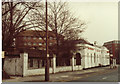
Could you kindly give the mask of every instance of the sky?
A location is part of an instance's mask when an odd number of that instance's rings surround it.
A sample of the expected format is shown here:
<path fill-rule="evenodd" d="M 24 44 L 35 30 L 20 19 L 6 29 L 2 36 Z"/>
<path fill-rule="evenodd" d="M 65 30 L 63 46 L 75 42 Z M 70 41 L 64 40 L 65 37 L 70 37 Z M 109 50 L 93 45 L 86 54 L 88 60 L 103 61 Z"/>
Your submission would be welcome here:
<path fill-rule="evenodd" d="M 117 40 L 118 38 L 118 2 L 69 2 L 69 4 L 68 5 L 71 12 L 72 13 L 79 19 L 85 21 L 87 23 L 87 27 L 85 31 L 82 35 L 82 37 L 83 37 L 87 40 L 92 43 L 94 43 L 94 41 L 97 41 L 98 45 L 103 45 L 105 41 L 106 42 L 114 40 Z"/>

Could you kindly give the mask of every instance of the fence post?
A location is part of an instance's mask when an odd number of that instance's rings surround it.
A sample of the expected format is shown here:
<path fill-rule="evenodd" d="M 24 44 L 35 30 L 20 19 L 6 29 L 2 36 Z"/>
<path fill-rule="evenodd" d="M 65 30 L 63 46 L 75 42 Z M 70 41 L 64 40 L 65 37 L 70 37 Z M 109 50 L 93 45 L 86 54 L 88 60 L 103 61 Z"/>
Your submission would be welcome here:
<path fill-rule="evenodd" d="M 72 71 L 74 71 L 74 64 L 75 66 L 74 62 L 75 64 L 74 57 L 74 56 L 72 56 Z"/>
<path fill-rule="evenodd" d="M 23 70 L 23 76 L 26 76 L 27 75 L 26 72 L 28 68 L 28 53 L 27 53 L 23 52 L 25 53 L 20 53 L 20 57 L 22 58 Z"/>
<path fill-rule="evenodd" d="M 114 59 L 114 68 L 116 68 L 116 59 Z"/>
<path fill-rule="evenodd" d="M 53 73 L 57 72 L 56 71 L 56 55 L 54 53 L 53 58 Z"/>

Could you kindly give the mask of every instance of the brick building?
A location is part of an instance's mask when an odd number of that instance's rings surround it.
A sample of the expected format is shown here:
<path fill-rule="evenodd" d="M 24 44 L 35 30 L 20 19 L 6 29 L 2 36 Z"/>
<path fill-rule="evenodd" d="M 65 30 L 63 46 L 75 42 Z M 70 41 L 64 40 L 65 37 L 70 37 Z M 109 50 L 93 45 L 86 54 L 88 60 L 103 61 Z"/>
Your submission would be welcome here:
<path fill-rule="evenodd" d="M 22 48 L 27 49 L 27 48 L 32 49 L 45 50 L 46 46 L 46 35 L 45 37 L 46 33 L 44 31 L 40 31 L 30 30 L 26 30 L 28 31 L 21 32 L 17 37 L 15 42 L 16 46 L 16 48 L 20 49 L 24 49 Z M 56 44 L 56 40 L 55 35 L 53 32 L 49 31 L 48 34 L 48 45 L 51 46 Z"/>
<path fill-rule="evenodd" d="M 113 54 L 113 57 L 117 59 L 117 63 L 120 63 L 120 40 L 112 40 L 114 41 L 105 42 L 104 45 L 106 47 L 109 49 L 110 54 Z"/>
<path fill-rule="evenodd" d="M 12 51 L 11 53 L 11 51 L 7 53 L 14 55 L 12 54 L 18 55 L 22 52 L 27 52 L 29 54 L 28 59 L 28 68 L 40 68 L 45 66 L 45 55 L 46 51 L 45 53 L 46 47 L 46 33 L 45 31 L 31 30 L 27 30 L 23 32 L 21 32 L 18 34 L 16 39 L 15 40 L 15 47 Z M 48 44 L 49 50 L 50 60 L 49 58 L 50 63 L 51 63 L 52 55 L 55 54 L 56 50 L 56 37 L 55 33 L 54 33 L 51 31 L 49 31 L 48 34 Z M 65 38 L 61 35 L 58 35 L 59 39 L 59 40 L 63 40 Z M 49 65 L 51 66 L 51 64 Z"/>

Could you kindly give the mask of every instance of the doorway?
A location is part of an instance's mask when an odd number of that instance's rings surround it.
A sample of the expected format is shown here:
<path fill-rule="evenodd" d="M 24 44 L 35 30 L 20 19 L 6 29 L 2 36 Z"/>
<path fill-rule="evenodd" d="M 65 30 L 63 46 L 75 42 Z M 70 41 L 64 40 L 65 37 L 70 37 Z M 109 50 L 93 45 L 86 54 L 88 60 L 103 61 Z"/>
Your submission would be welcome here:
<path fill-rule="evenodd" d="M 76 53 L 76 65 L 81 65 L 81 54 L 80 53 Z"/>

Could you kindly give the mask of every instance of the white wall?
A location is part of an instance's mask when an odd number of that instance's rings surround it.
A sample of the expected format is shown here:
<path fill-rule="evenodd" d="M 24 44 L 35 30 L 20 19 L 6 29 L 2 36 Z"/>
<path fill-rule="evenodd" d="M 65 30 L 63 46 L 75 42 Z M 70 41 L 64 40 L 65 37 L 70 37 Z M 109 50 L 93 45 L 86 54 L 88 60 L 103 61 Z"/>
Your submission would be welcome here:
<path fill-rule="evenodd" d="M 24 73 L 26 74 L 24 76 L 36 75 L 45 74 L 45 68 L 42 68 L 38 69 L 27 69 Z M 52 73 L 52 68 L 49 68 L 49 73 Z"/>
<path fill-rule="evenodd" d="M 72 71 L 72 66 L 62 66 L 60 67 L 56 67 L 56 72 L 61 72 L 68 71 Z M 80 65 L 76 65 L 75 67 L 74 65 L 74 71 L 77 70 L 82 70 L 84 68 Z"/>
<path fill-rule="evenodd" d="M 75 67 L 74 65 L 74 70 L 82 70 L 84 68 L 80 65 L 76 65 Z"/>
<path fill-rule="evenodd" d="M 24 75 L 22 76 L 36 75 L 45 74 L 45 66 L 44 68 L 34 69 L 28 69 L 28 54 L 26 53 L 22 53 L 21 55 L 20 53 L 20 58 L 5 58 L 4 70 L 10 75 L 22 75 L 20 76 Z M 56 67 L 54 66 L 56 66 L 55 61 L 56 61 L 54 56 L 53 60 L 54 58 L 53 62 L 54 61 L 53 63 L 54 68 L 55 68 L 54 71 L 54 72 L 53 71 L 53 67 L 50 67 L 49 69 L 49 73 L 53 73 L 59 72 L 68 71 L 72 71 L 72 69 L 74 70 L 82 70 L 83 69 L 81 65 L 74 66 L 74 69 L 71 67 L 73 66 L 66 66 Z"/>
<path fill-rule="evenodd" d="M 80 44 L 76 46 L 78 47 L 76 53 L 80 52 L 79 53 L 81 54 L 82 58 L 81 62 L 83 67 L 83 68 L 87 68 L 99 66 L 99 64 L 106 65 L 104 66 L 109 65 L 109 59 L 106 58 L 109 58 L 109 53 L 107 53 L 108 49 L 102 46 L 101 47 L 99 46 L 100 47 L 94 46 L 93 46 L 86 44 Z M 80 50 L 80 47 L 83 47 L 83 49 L 81 48 L 83 50 Z M 91 48 L 93 49 L 88 49 Z"/>
<path fill-rule="evenodd" d="M 21 56 L 23 60 L 23 67 L 24 65 L 23 70 L 23 76 L 36 75 L 45 74 L 45 68 L 35 69 L 28 69 L 28 54 L 27 53 L 23 53 L 22 55 L 21 53 Z M 72 71 L 72 66 L 64 66 L 60 67 L 53 67 L 57 69 L 54 69 L 55 71 L 53 72 L 53 68 L 49 68 L 49 73 L 54 73 L 55 72 L 55 73 L 58 72 L 68 71 Z M 80 66 L 75 66 L 75 70 L 82 70 L 82 67 Z M 54 57 L 54 61 L 57 61 L 55 59 Z M 53 63 L 54 63 L 54 62 L 53 61 Z"/>
<path fill-rule="evenodd" d="M 61 67 L 56 67 L 56 72 L 60 72 L 67 71 L 72 71 L 72 66 L 63 66 Z"/>
<path fill-rule="evenodd" d="M 23 72 L 22 67 L 22 59 L 20 58 L 10 58 L 6 57 L 4 61 L 4 69 L 8 74 L 13 75 L 22 75 Z"/>

